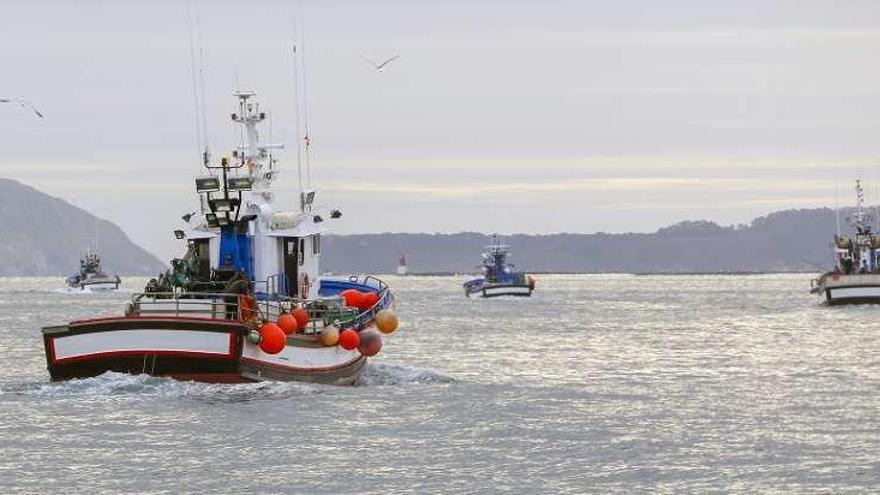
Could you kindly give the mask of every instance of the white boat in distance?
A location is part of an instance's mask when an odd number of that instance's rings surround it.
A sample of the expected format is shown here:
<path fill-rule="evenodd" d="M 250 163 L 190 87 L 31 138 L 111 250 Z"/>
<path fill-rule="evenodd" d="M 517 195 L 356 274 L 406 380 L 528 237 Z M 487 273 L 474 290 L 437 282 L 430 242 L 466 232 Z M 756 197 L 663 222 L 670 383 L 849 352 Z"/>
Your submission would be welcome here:
<path fill-rule="evenodd" d="M 96 252 L 89 249 L 80 261 L 80 267 L 79 272 L 68 277 L 66 281 L 68 287 L 75 289 L 93 291 L 101 291 L 118 290 L 121 283 L 121 278 L 117 275 L 107 275 L 102 268 L 100 259 Z"/>
<path fill-rule="evenodd" d="M 811 292 L 823 296 L 827 305 L 862 304 L 880 304 L 880 236 L 872 231 L 873 216 L 864 205 L 864 194 L 860 180 L 856 180 L 857 205 L 854 212 L 846 218 L 854 230 L 853 235 L 849 237 L 841 235 L 838 227 L 838 233 L 834 236 L 833 251 L 835 265 L 833 270 L 820 276 L 811 282 Z"/>

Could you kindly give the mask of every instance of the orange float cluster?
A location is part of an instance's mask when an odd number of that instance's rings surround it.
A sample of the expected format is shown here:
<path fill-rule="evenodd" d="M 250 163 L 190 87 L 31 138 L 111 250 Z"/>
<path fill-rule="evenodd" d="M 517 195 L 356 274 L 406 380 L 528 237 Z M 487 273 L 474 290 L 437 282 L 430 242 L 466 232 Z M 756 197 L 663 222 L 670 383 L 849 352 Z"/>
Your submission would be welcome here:
<path fill-rule="evenodd" d="M 395 313 L 389 309 L 383 309 L 376 313 L 374 320 L 376 330 L 370 329 L 359 332 L 351 328 L 340 330 L 332 325 L 325 327 L 318 336 L 321 343 L 328 347 L 338 345 L 348 351 L 356 349 L 363 355 L 368 357 L 376 355 L 382 349 L 382 339 L 381 334 L 390 334 L 396 331 L 398 324 L 398 319 Z M 269 354 L 277 354 L 283 350 L 288 336 L 304 328 L 309 322 L 309 316 L 308 311 L 298 306 L 289 313 L 284 313 L 278 317 L 277 322 L 265 322 L 259 329 L 259 348 Z M 347 306 L 350 302 L 357 302 L 363 305 L 372 303 L 363 309 L 368 309 L 378 302 L 378 293 L 362 293 L 355 290 L 343 292 Z M 375 302 L 370 296 L 375 296 Z"/>
<path fill-rule="evenodd" d="M 259 345 L 262 350 L 269 354 L 276 354 L 282 351 L 286 344 L 286 340 L 287 336 L 295 333 L 305 328 L 309 321 L 309 316 L 308 311 L 300 307 L 294 308 L 290 313 L 283 313 L 278 317 L 276 322 L 265 322 L 259 329 Z"/>
<path fill-rule="evenodd" d="M 276 322 L 286 335 L 290 335 L 304 329 L 308 324 L 310 320 L 309 314 L 307 310 L 301 307 L 296 307 L 289 313 L 284 313 L 279 316 Z"/>

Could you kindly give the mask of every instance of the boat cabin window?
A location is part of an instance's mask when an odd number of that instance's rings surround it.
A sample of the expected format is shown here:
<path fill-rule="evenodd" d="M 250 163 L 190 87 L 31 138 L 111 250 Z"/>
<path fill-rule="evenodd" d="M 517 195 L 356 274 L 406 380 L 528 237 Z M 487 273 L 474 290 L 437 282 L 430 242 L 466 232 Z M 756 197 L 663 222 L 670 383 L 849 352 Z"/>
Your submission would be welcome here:
<path fill-rule="evenodd" d="M 322 255 L 321 238 L 320 234 L 315 234 L 312 238 L 312 246 L 313 250 L 312 251 L 314 255 Z"/>
<path fill-rule="evenodd" d="M 300 240 L 296 238 L 281 238 L 283 256 L 282 260 L 284 277 L 280 280 L 279 292 L 284 293 L 292 297 L 296 297 L 298 286 L 296 282 L 299 278 L 299 266 L 301 266 L 302 254 L 299 250 L 300 244 Z"/>
<path fill-rule="evenodd" d="M 305 243 L 305 239 L 303 238 L 299 238 L 298 241 L 299 242 L 298 249 L 299 256 L 298 261 L 299 266 L 303 266 L 304 264 Z"/>

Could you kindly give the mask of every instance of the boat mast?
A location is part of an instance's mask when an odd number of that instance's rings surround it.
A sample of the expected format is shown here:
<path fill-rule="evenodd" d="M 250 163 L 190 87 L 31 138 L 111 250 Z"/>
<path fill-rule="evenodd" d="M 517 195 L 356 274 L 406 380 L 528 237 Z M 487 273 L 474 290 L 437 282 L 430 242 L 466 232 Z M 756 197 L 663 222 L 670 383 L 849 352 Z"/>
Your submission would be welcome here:
<path fill-rule="evenodd" d="M 841 236 L 840 208 L 840 201 L 839 184 L 835 181 L 835 203 L 834 207 L 836 230 L 836 234 L 835 238 L 840 238 Z"/>
<path fill-rule="evenodd" d="M 238 98 L 238 112 L 231 114 L 232 121 L 241 125 L 244 131 L 243 140 L 235 154 L 241 164 L 245 169 L 248 175 L 252 180 L 252 193 L 261 197 L 269 203 L 272 195 L 262 194 L 269 190 L 276 177 L 273 160 L 270 150 L 283 148 L 283 144 L 269 144 L 261 143 L 257 125 L 265 120 L 267 116 L 265 112 L 261 111 L 259 104 L 250 99 L 256 95 L 254 91 L 238 90 L 233 94 Z"/>
<path fill-rule="evenodd" d="M 293 73 L 293 95 L 295 134 L 298 182 L 299 194 L 301 198 L 304 192 L 303 179 L 302 152 L 302 142 L 300 139 L 301 121 L 300 114 L 300 103 L 301 97 L 299 85 L 299 71 L 298 67 L 299 63 L 297 49 L 298 31 L 296 21 L 292 19 L 292 44 L 291 57 Z"/>
<path fill-rule="evenodd" d="M 864 192 L 860 180 L 855 180 L 856 185 L 857 203 L 856 212 L 850 217 L 850 221 L 856 229 L 856 235 L 866 235 L 870 234 L 871 230 L 872 215 L 864 209 Z"/>
<path fill-rule="evenodd" d="M 312 188 L 311 171 L 311 138 L 309 126 L 308 93 L 307 83 L 308 81 L 305 54 L 304 15 L 303 3 L 299 1 L 298 12 L 298 22 L 293 22 L 293 45 L 291 53 L 293 65 L 295 118 L 297 149 L 297 165 L 300 194 L 300 211 L 304 213 L 311 211 L 316 191 Z"/>

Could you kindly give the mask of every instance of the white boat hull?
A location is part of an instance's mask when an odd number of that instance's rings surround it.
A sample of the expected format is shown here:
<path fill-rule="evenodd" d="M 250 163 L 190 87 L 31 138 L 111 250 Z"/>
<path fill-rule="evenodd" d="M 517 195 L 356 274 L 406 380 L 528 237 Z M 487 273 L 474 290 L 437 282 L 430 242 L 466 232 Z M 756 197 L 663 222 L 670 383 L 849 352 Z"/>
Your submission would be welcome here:
<path fill-rule="evenodd" d="M 85 291 L 87 290 L 96 292 L 103 291 L 111 291 L 118 290 L 119 286 L 119 283 L 113 282 L 99 282 L 97 283 L 87 283 L 79 284 L 72 287 Z"/>
<path fill-rule="evenodd" d="M 242 351 L 240 373 L 246 379 L 257 381 L 269 379 L 274 380 L 291 380 L 340 385 L 351 385 L 360 377 L 367 359 L 356 350 L 345 350 L 338 346 L 327 347 L 296 336 L 288 338 L 288 345 L 278 354 L 268 354 L 262 351 L 259 346 L 245 340 Z"/>
<path fill-rule="evenodd" d="M 827 305 L 868 304 L 880 304 L 880 274 L 856 274 L 846 275 L 833 273 L 822 275 L 816 285 L 814 292 L 824 295 Z"/>
<path fill-rule="evenodd" d="M 94 278 L 73 282 L 68 281 L 68 285 L 72 288 L 76 289 L 94 291 L 107 291 L 118 290 L 121 280 L 119 277 L 96 277 Z"/>
<path fill-rule="evenodd" d="M 468 297 L 474 295 L 486 298 L 506 296 L 530 297 L 533 290 L 532 286 L 524 285 L 486 285 L 472 290 L 465 290 Z"/>

